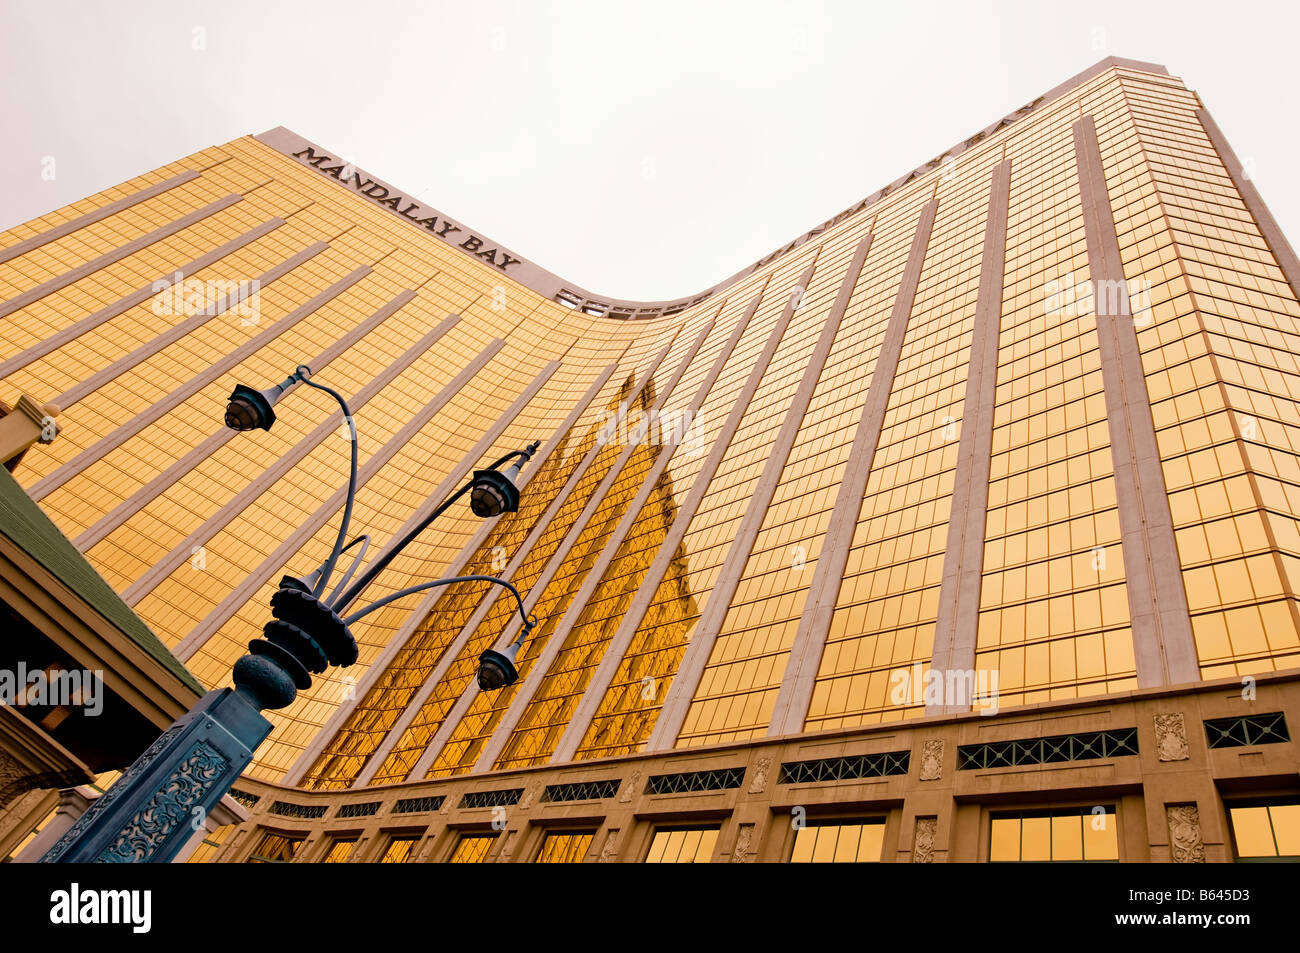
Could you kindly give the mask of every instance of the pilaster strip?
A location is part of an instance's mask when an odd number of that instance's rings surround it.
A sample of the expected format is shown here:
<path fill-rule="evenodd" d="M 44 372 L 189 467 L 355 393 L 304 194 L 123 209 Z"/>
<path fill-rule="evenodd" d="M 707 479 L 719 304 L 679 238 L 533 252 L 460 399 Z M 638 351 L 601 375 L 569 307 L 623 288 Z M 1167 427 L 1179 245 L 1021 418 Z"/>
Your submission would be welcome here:
<path fill-rule="evenodd" d="M 282 783 L 297 786 L 333 738 L 405 646 L 442 594 L 438 589 L 427 593 L 376 658 L 370 663 L 351 697 L 339 705 L 287 772 Z M 533 465 L 522 469 L 518 486 L 523 493 L 532 478 L 558 449 L 563 436 L 573 428 L 582 414 L 616 371 L 618 365 L 612 363 L 605 368 L 575 405 L 566 418 L 553 432 Z M 467 563 L 485 542 L 495 525 L 495 521 L 484 521 L 480 529 L 466 545 L 448 570 L 448 575 L 460 575 Z M 401 715 L 409 720 L 414 715 L 412 707 L 409 703 Z M 371 757 L 379 756 L 377 750 Z"/>
<path fill-rule="evenodd" d="M 1296 255 L 1220 130 L 1206 111 L 1199 109 L 1195 113 L 1261 234 L 1269 246 L 1293 293 L 1300 300 L 1300 267 L 1297 263 Z M 1219 363 L 1219 358 L 1210 342 L 1197 292 L 1190 291 L 1189 296 L 1205 341 L 1206 350 L 1224 407 L 1233 407 Z M 1264 534 L 1280 579 L 1288 579 L 1288 569 L 1271 520 L 1263 519 Z M 1240 454 L 1246 459 L 1248 450 L 1241 426 L 1241 414 L 1231 412 L 1228 416 Z M 1256 500 L 1262 501 L 1257 472 L 1248 466 L 1246 475 Z M 1300 629 L 1300 606 L 1293 598 L 1286 601 L 1295 628 Z M 1161 205 L 1166 227 L 1172 232 L 1173 226 L 1162 196 Z"/>
<path fill-rule="evenodd" d="M 642 481 L 639 491 L 629 504 L 558 624 L 552 632 L 506 711 L 480 753 L 472 773 L 478 773 L 491 770 L 504 749 L 544 677 L 601 580 L 668 464 L 678 444 L 674 443 L 660 453 Z M 645 417 L 656 419 L 713 328 L 715 319 L 709 319 L 667 385 L 661 389 L 656 402 Z M 636 440 L 630 440 L 588 504 L 593 514 L 613 486 L 636 448 Z M 744 327 L 739 325 L 697 391 L 689 407 L 692 420 L 700 402 L 719 372 Z M 509 636 L 512 640 L 516 629 L 512 626 Z"/>
<path fill-rule="evenodd" d="M 1205 109 L 1197 108 L 1195 113 L 1247 209 L 1250 213 L 1297 298 L 1300 298 L 1300 261 L 1253 183 L 1247 176 L 1242 164 L 1215 121 Z"/>
<path fill-rule="evenodd" d="M 459 696 L 407 777 L 418 779 L 427 774 L 441 750 L 478 694 L 477 684 L 472 684 Z M 506 580 L 511 580 L 533 545 L 560 510 L 563 503 L 577 486 L 581 476 L 604 448 L 597 441 L 543 516 L 538 525 L 502 575 Z M 525 609 L 531 610 L 567 556 L 592 511 L 589 501 L 562 542 L 524 598 Z M 675 333 L 673 338 L 657 356 L 652 366 L 640 380 L 632 395 L 620 411 L 617 420 L 621 426 L 626 410 L 645 388 L 677 339 Z M 489 599 L 484 601 L 462 629 L 462 635 L 466 643 L 496 601 Z M 422 693 L 425 699 L 431 694 L 442 674 L 455 660 L 448 651 Z M 372 758 L 373 770 L 368 763 L 367 769 L 360 774 L 354 786 L 363 786 L 377 771 L 380 764 Z M 501 637 L 493 646 L 498 647 L 509 643 Z"/>
<path fill-rule="evenodd" d="M 973 671 L 978 626 L 998 369 L 998 347 L 1002 313 L 1011 167 L 1007 159 L 994 169 L 986 224 L 966 390 L 963 403 L 961 429 L 932 656 L 932 671 Z M 927 715 L 969 710 L 970 705 L 943 704 L 927 707 Z"/>
<path fill-rule="evenodd" d="M 0 379 L 5 378 L 111 319 L 169 289 L 177 282 L 209 266 L 285 224 L 285 219 L 273 218 L 251 230 L 184 265 L 170 271 L 164 276 L 35 344 L 9 359 L 0 363 Z"/>
<path fill-rule="evenodd" d="M 48 494 L 181 404 L 333 299 L 371 273 L 372 268 L 367 265 L 358 268 L 235 349 L 143 411 L 50 473 L 37 484 L 43 496 Z"/>
<path fill-rule="evenodd" d="M 97 271 L 129 256 L 156 242 L 172 235 L 241 201 L 243 196 L 232 194 L 192 212 L 166 225 L 154 230 L 63 274 L 49 280 L 0 304 L 0 317 L 4 317 Z"/>
<path fill-rule="evenodd" d="M 1199 668 L 1150 405 L 1093 116 L 1087 114 L 1072 125 L 1107 410 L 1138 683 L 1142 687 L 1198 681 Z M 1111 300 L 1118 302 L 1120 314 L 1103 314 Z"/>
<path fill-rule="evenodd" d="M 13 259 L 89 225 L 143 202 L 164 192 L 200 177 L 202 171 L 189 170 L 156 183 L 90 212 L 81 215 L 0 250 L 0 264 Z"/>
<path fill-rule="evenodd" d="M 337 432 L 342 422 L 342 410 L 335 410 L 310 433 L 256 477 L 242 490 L 237 493 L 212 516 L 201 524 L 166 557 L 123 591 L 123 598 L 129 606 L 134 604 L 189 559 L 195 547 L 203 545 L 224 528 L 226 524 L 308 455 L 324 440 Z M 355 416 L 371 398 L 414 362 L 455 323 L 449 317 L 405 351 L 401 357 L 378 375 L 348 401 Z M 494 340 L 488 349 L 499 349 L 500 344 Z"/>
<path fill-rule="evenodd" d="M 746 507 L 745 514 L 703 611 L 695 626 L 646 747 L 650 751 L 673 747 L 717 637 L 743 573 L 756 538 L 772 500 L 843 315 L 842 303 L 846 304 L 859 271 L 850 268 L 806 365 L 797 390 L 791 400 L 758 482 Z M 789 321 L 813 275 L 816 264 L 815 259 L 800 279 L 782 317 L 783 323 Z M 869 234 L 860 241 L 853 259 L 860 266 L 872 238 Z"/>
<path fill-rule="evenodd" d="M 768 729 L 769 736 L 802 732 L 826 636 L 829 630 L 850 549 L 856 530 L 865 490 L 881 432 L 936 213 L 938 200 L 932 198 L 922 209 L 862 409 L 862 413 L 832 511 L 840 516 L 830 521 L 814 569 L 814 573 Z"/>
<path fill-rule="evenodd" d="M 767 341 L 721 428 L 709 454 L 679 508 L 659 550 L 590 681 L 551 758 L 550 763 L 566 762 L 572 760 L 612 680 L 654 597 L 726 451 L 787 327 L 792 310 L 786 309 L 769 334 Z M 762 300 L 761 290 L 750 304 L 738 325 L 738 333 L 748 327 Z"/>
<path fill-rule="evenodd" d="M 179 660 L 186 661 L 214 634 L 277 572 L 282 571 L 295 554 L 343 509 L 347 494 L 346 484 L 315 511 L 311 517 L 288 538 L 213 610 L 173 652 Z M 358 494 L 373 477 L 423 429 L 443 407 L 453 399 L 504 346 L 503 339 L 496 339 L 392 437 L 358 472 L 357 485 Z M 536 376 L 527 388 L 498 421 L 493 438 L 526 406 L 559 366 L 559 361 L 550 361 Z M 444 483 L 451 482 L 450 475 Z"/>
<path fill-rule="evenodd" d="M 236 432 L 222 426 L 208 438 L 130 496 L 75 539 L 74 543 L 80 551 L 85 552 L 112 533 L 128 519 L 236 435 Z M 416 291 L 407 289 L 306 363 L 317 373 L 416 297 Z M 450 315 L 443 323 L 447 331 L 459 321 L 459 315 Z M 286 389 L 286 394 L 300 386 L 296 382 Z"/>

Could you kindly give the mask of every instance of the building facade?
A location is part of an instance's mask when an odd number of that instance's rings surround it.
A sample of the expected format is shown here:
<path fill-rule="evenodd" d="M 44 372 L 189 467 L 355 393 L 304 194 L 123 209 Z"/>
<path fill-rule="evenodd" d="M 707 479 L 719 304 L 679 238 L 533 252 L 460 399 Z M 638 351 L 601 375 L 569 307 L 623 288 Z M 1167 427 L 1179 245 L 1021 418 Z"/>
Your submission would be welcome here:
<path fill-rule="evenodd" d="M 252 816 L 215 834 L 197 857 L 221 860 L 1222 860 L 1300 857 L 1300 760 L 1291 734 L 1300 714 L 1300 264 L 1198 97 L 1161 67 L 1113 58 L 1064 83 L 716 287 L 686 300 L 649 303 L 604 299 L 563 280 L 323 147 L 281 128 L 202 152 L 0 235 L 0 388 L 58 405 L 60 437 L 28 452 L 16 477 L 91 563 L 204 686 L 222 685 L 260 626 L 281 573 L 305 574 L 329 555 L 347 481 L 346 426 L 326 395 L 297 386 L 279 402 L 274 430 L 236 434 L 221 427 L 221 407 L 235 382 L 268 387 L 301 364 L 349 397 L 362 443 L 355 523 L 381 546 L 415 524 L 486 460 L 539 439 L 517 511 L 488 522 L 451 510 L 377 580 L 370 599 L 434 577 L 488 573 L 512 580 L 540 622 L 519 652 L 520 681 L 500 691 L 479 691 L 475 660 L 519 634 L 513 604 L 483 583 L 459 583 L 392 605 L 357 624 L 358 665 L 328 672 L 286 710 L 235 794 Z"/>

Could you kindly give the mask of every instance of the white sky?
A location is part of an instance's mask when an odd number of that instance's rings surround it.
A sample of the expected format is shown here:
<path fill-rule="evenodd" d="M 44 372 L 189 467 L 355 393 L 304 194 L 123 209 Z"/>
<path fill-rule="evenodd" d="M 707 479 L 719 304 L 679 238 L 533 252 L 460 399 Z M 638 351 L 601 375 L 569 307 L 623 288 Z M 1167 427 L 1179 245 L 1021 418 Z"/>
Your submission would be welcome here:
<path fill-rule="evenodd" d="M 208 146 L 284 124 L 581 287 L 612 298 L 659 299 L 692 295 L 737 271 L 1109 54 L 1163 64 L 1198 92 L 1243 160 L 1284 231 L 1300 245 L 1300 188 L 1293 170 L 1300 132 L 1294 120 L 1300 5 L 1292 3 L 1024 3 L 676 2 L 448 2 L 225 0 L 219 2 L 0 0 L 0 229 L 7 228 Z M 47 155 L 56 160 L 53 182 L 40 175 Z"/>

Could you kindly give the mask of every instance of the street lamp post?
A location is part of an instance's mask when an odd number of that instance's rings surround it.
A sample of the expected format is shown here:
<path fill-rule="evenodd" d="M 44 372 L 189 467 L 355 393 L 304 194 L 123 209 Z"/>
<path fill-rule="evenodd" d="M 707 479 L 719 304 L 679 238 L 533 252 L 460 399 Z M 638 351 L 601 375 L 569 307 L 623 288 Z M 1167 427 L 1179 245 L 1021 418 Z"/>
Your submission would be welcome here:
<path fill-rule="evenodd" d="M 350 626 L 362 618 L 409 595 L 457 582 L 482 581 L 505 587 L 513 596 L 523 623 L 520 635 L 503 654 L 488 649 L 480 658 L 478 685 L 488 691 L 511 684 L 518 676 L 513 659 L 536 622 L 516 588 L 506 580 L 486 575 L 455 576 L 410 586 L 354 611 L 347 611 L 376 577 L 441 514 L 468 492 L 474 514 L 487 519 L 518 510 L 517 474 L 538 448 L 538 443 L 505 455 L 482 469 L 382 554 L 352 582 L 370 547 L 369 535 L 347 541 L 357 486 L 358 457 L 356 428 L 347 402 L 337 391 L 310 380 L 310 368 L 300 365 L 283 383 L 260 391 L 238 384 L 228 400 L 224 423 L 234 431 L 269 430 L 276 420 L 273 406 L 297 382 L 330 393 L 341 406 L 351 446 L 350 477 L 342 521 L 330 554 L 317 570 L 302 578 L 285 574 L 270 601 L 272 618 L 232 669 L 234 687 L 211 691 L 161 735 L 43 856 L 40 862 L 170 862 L 244 770 L 274 726 L 261 712 L 286 707 L 329 666 L 349 667 L 359 656 Z M 332 591 L 328 588 L 343 554 L 360 545 L 348 568 Z"/>

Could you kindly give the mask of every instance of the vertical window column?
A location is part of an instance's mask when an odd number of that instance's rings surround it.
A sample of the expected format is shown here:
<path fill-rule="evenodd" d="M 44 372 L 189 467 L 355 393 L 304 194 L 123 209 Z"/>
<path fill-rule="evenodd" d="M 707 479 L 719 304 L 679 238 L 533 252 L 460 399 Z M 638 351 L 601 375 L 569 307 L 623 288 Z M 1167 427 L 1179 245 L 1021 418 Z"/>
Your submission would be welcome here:
<path fill-rule="evenodd" d="M 1073 123 L 1073 135 L 1087 245 L 1111 442 L 1138 682 L 1141 687 L 1187 683 L 1199 680 L 1199 668 L 1170 510 L 1120 252 L 1093 118 L 1089 114 Z M 1117 301 L 1119 314 L 1105 313 Z"/>
<path fill-rule="evenodd" d="M 1011 166 L 1006 158 L 994 171 L 984 240 L 982 264 L 961 429 L 951 513 L 930 671 L 972 671 L 974 666 L 979 614 L 998 371 L 998 345 L 1003 299 Z M 927 708 L 928 715 L 968 710 L 969 705 L 955 705 L 950 703 Z"/>
<path fill-rule="evenodd" d="M 808 711 L 823 648 L 831 622 L 857 524 L 857 520 L 893 386 L 905 334 L 937 210 L 937 199 L 931 199 L 923 208 L 914 234 L 908 260 L 889 320 L 835 504 L 839 519 L 833 519 L 828 527 L 769 726 L 768 735 L 794 734 L 801 731 Z M 842 289 L 843 302 L 836 302 L 841 315 L 848 300 Z M 858 274 L 851 269 L 848 294 Z"/>

